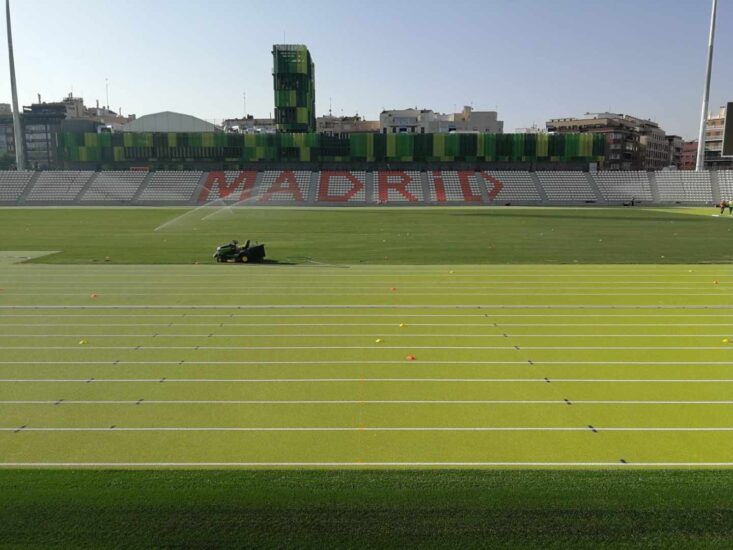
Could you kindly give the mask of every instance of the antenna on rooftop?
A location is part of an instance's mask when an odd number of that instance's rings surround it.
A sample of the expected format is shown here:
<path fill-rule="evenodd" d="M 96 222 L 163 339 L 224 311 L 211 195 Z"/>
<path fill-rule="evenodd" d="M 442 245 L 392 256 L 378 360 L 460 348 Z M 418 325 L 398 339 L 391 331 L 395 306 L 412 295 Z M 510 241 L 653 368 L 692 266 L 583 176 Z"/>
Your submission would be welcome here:
<path fill-rule="evenodd" d="M 246 100 L 246 91 L 244 91 L 243 94 L 243 116 L 246 120 L 247 115 Z"/>

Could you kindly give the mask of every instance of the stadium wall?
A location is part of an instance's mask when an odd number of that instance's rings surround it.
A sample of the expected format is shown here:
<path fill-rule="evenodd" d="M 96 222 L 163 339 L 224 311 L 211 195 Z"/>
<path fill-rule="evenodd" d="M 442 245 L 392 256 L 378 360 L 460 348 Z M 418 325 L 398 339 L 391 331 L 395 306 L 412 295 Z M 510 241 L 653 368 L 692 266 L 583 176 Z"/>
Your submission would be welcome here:
<path fill-rule="evenodd" d="M 733 171 L 689 172 L 615 172 L 472 170 L 342 170 L 270 170 L 196 171 L 55 171 L 33 172 L 0 171 L 0 204 L 33 206 L 50 205 L 214 205 L 259 206 L 275 205 L 290 206 L 390 206 L 453 205 L 710 205 L 733 198 Z"/>

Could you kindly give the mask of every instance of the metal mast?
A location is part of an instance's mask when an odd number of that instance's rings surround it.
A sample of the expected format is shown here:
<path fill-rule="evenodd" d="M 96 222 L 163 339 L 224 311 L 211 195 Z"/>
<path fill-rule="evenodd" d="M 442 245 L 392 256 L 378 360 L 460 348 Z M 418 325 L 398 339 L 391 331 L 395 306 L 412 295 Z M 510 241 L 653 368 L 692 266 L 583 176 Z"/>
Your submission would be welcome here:
<path fill-rule="evenodd" d="M 710 27 L 706 76 L 706 80 L 702 107 L 697 156 L 696 167 L 696 171 L 700 171 L 704 170 L 705 141 L 705 134 L 710 92 L 711 76 L 713 59 L 715 31 L 718 0 L 713 0 Z"/>
<path fill-rule="evenodd" d="M 11 24 L 10 9 L 9 0 L 6 0 L 6 15 L 8 44 L 10 75 L 12 96 L 13 112 L 13 119 L 16 159 L 16 166 L 19 171 L 24 170 L 24 146 L 18 102 L 13 50 Z"/>

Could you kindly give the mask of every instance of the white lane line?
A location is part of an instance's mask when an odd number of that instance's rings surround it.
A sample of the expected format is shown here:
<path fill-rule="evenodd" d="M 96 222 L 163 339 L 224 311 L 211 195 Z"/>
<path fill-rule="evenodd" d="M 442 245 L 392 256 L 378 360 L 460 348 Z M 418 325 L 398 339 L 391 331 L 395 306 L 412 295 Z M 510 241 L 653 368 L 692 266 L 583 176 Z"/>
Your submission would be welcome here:
<path fill-rule="evenodd" d="M 46 427 L 16 426 L 14 427 L 0 427 L 0 432 L 15 432 L 19 433 L 32 432 L 594 432 L 729 432 L 733 432 L 733 427 L 600 427 L 596 426 L 572 427 L 412 427 L 184 427 L 180 426 L 172 427 L 64 427 Z"/>
<path fill-rule="evenodd" d="M 550 291 L 555 290 L 639 290 L 641 285 L 643 289 L 656 290 L 696 290 L 711 287 L 710 281 L 702 281 L 692 286 L 666 286 L 678 283 L 674 281 L 655 283 L 663 286 L 642 286 L 651 284 L 646 282 L 629 282 L 628 286 L 621 284 L 615 284 L 611 285 L 580 282 L 575 283 L 571 286 L 557 286 L 557 283 L 543 283 L 532 281 L 531 286 L 509 285 L 502 283 L 500 289 L 516 291 L 544 287 L 542 290 Z M 78 287 L 74 289 L 82 292 L 91 289 L 108 292 L 147 291 L 154 293 L 164 290 L 187 291 L 198 294 L 201 290 L 201 286 L 184 286 L 166 283 L 157 286 L 145 285 L 138 286 L 110 285 L 103 283 L 85 283 L 89 286 Z M 288 284 L 287 287 L 258 285 L 257 290 L 281 291 L 304 290 L 321 290 L 329 292 L 347 290 L 354 290 L 355 285 L 351 284 L 322 286 L 314 285 L 301 286 Z M 422 285 L 409 283 L 401 290 L 435 290 L 441 292 L 447 290 L 475 290 L 497 291 L 497 285 L 466 286 L 462 285 Z M 36 286 L 31 283 L 32 289 L 36 291 L 49 291 L 41 294 L 55 294 L 57 290 L 68 289 L 71 285 L 45 286 Z M 242 290 L 241 284 L 233 286 L 217 286 L 218 294 L 232 295 L 231 290 Z M 363 290 L 384 290 L 388 284 L 366 284 L 360 283 L 357 288 Z M 18 289 L 27 290 L 30 286 L 26 283 L 18 283 Z M 15 292 L 14 284 L 5 286 L 5 291 Z"/>
<path fill-rule="evenodd" d="M 77 400 L 0 400 L 0 405 L 137 405 L 148 405 L 152 404 L 169 405 L 194 404 L 219 405 L 326 405 L 361 405 L 366 404 L 387 405 L 397 404 L 413 405 L 432 404 L 463 405 L 565 405 L 676 405 L 733 405 L 733 400 L 591 400 L 415 400 L 147 400 Z"/>
<path fill-rule="evenodd" d="M 0 361 L 0 365 L 49 365 L 53 366 L 108 365 L 112 366 L 123 365 L 164 365 L 187 366 L 204 366 L 227 365 L 231 366 L 254 365 L 296 365 L 300 366 L 347 365 L 404 365 L 406 360 L 334 360 L 270 361 L 261 360 L 245 361 L 204 361 L 192 360 L 148 361 L 105 360 L 107 361 Z M 733 366 L 733 361 L 556 361 L 532 360 L 533 365 L 590 365 L 637 366 L 641 365 L 662 366 Z M 527 360 L 511 361 L 434 360 L 420 360 L 418 365 L 529 365 Z"/>
<path fill-rule="evenodd" d="M 334 304 L 261 304 L 239 305 L 121 305 L 69 305 L 45 304 L 43 305 L 0 305 L 0 310 L 156 310 L 170 310 L 174 311 L 187 310 L 315 310 L 376 310 L 380 309 L 391 310 L 397 309 L 408 310 L 422 309 L 453 310 L 484 310 L 484 314 L 490 314 L 490 310 L 602 310 L 678 310 L 682 311 L 695 310 L 732 310 L 733 305 L 656 305 L 634 304 L 620 305 L 576 304 L 517 305 L 507 304 L 395 304 L 362 304 L 358 305 Z"/>
<path fill-rule="evenodd" d="M 569 292 L 549 292 L 539 288 L 536 292 L 524 290 L 519 292 L 509 292 L 501 291 L 481 293 L 473 292 L 439 292 L 440 296 L 464 296 L 468 297 L 481 296 L 509 296 L 542 297 L 548 296 L 567 297 L 589 296 L 598 297 L 655 296 L 662 296 L 671 297 L 668 292 L 653 293 L 647 292 L 626 292 L 622 291 L 613 293 Z M 395 297 L 402 296 L 425 296 L 436 297 L 436 292 L 426 293 L 403 290 L 398 294 L 393 293 L 388 290 L 381 292 L 322 292 L 318 293 L 308 292 L 287 292 L 283 290 L 279 292 L 262 292 L 258 290 L 255 296 L 302 296 L 307 297 L 318 296 L 339 297 L 346 296 L 350 297 L 373 296 Z M 131 293 L 127 292 L 114 292 L 106 291 L 105 296 L 170 297 L 191 297 L 191 292 L 174 293 L 170 292 Z M 88 292 L 64 293 L 51 292 L 47 293 L 37 292 L 8 292 L 8 295 L 17 296 L 32 296 L 37 297 L 48 296 L 59 297 L 88 296 Z M 673 298 L 690 297 L 713 296 L 723 299 L 727 295 L 722 291 L 714 293 L 707 292 L 693 293 L 683 293 L 675 292 Z M 197 291 L 196 296 L 224 296 L 222 292 L 203 292 Z M 225 296 L 253 296 L 253 292 L 227 292 Z"/>
<path fill-rule="evenodd" d="M 393 323 L 273 323 L 136 323 L 4 323 L 0 322 L 0 326 L 19 328 L 63 327 L 67 328 L 76 327 L 88 328 L 105 327 L 129 327 L 133 328 L 146 327 L 209 327 L 228 328 L 239 327 L 260 328 L 311 327 L 315 328 L 328 327 L 388 327 L 395 328 L 400 325 Z M 733 326 L 733 323 L 588 323 L 531 323 L 519 324 L 503 323 L 496 325 L 489 322 L 482 323 L 411 323 L 410 328 L 431 327 L 462 327 L 504 328 L 509 327 L 551 327 L 556 328 L 568 326 L 579 327 L 724 327 Z M 639 334 L 606 334 L 604 336 L 636 336 Z M 702 336 L 710 334 L 690 334 L 682 336 Z M 595 334 L 577 334 L 577 336 L 595 336 Z M 18 336 L 37 335 L 32 333 L 18 335 Z M 532 334 L 528 336 L 546 336 L 541 334 Z M 675 336 L 675 334 L 662 334 L 662 336 Z M 650 333 L 647 336 L 656 336 L 660 334 Z M 263 334 L 250 334 L 257 337 Z M 58 334 L 49 334 L 49 336 L 58 336 Z M 558 336 L 576 336 L 572 334 Z M 447 334 L 444 336 L 461 336 Z M 356 335 L 365 335 L 360 332 Z M 525 334 L 516 334 L 520 336 Z"/>
<path fill-rule="evenodd" d="M 586 462 L 556 462 L 522 461 L 438 462 L 380 462 L 368 461 L 346 462 L 311 462 L 284 461 L 280 462 L 0 462 L 0 468 L 224 468 L 229 467 L 238 468 L 324 468 L 345 467 L 358 469 L 387 467 L 392 468 L 440 468 L 457 467 L 476 468 L 480 467 L 555 468 L 687 468 L 710 468 L 733 467 L 733 462 Z"/>
<path fill-rule="evenodd" d="M 134 378 L 120 379 L 103 379 L 91 377 L 79 379 L 0 379 L 0 383 L 92 383 L 96 384 L 105 383 L 242 383 L 365 383 L 501 383 L 612 383 L 651 383 L 655 384 L 668 383 L 733 383 L 733 379 L 585 379 L 551 378 L 536 379 L 530 378 L 402 378 L 314 378 L 282 379 L 246 379 L 166 378 L 138 379 Z"/>
<path fill-rule="evenodd" d="M 697 265 L 681 266 L 678 271 L 670 270 L 666 273 L 661 273 L 657 270 L 634 266 L 633 270 L 614 270 L 609 266 L 594 270 L 573 269 L 574 266 L 562 266 L 568 273 L 554 273 L 532 274 L 527 271 L 540 266 L 544 271 L 551 266 L 540 264 L 525 264 L 523 269 L 509 270 L 498 264 L 487 265 L 485 269 L 472 271 L 446 265 L 444 269 L 403 270 L 396 266 L 370 266 L 341 264 L 337 266 L 341 273 L 332 273 L 333 267 L 318 268 L 302 266 L 292 266 L 287 269 L 298 272 L 291 277 L 281 267 L 273 269 L 258 268 L 262 273 L 247 273 L 248 279 L 267 282 L 275 280 L 302 282 L 305 271 L 313 277 L 342 279 L 383 277 L 388 280 L 398 277 L 426 277 L 432 279 L 441 276 L 448 280 L 460 278 L 486 280 L 510 278 L 514 281 L 576 278 L 580 276 L 605 280 L 627 277 L 631 281 L 642 278 L 649 282 L 685 279 L 708 279 L 717 275 L 722 283 L 730 273 L 727 265 L 705 266 Z M 78 270 L 80 266 L 70 266 L 69 270 L 61 269 L 59 265 L 51 266 L 47 264 L 38 267 L 25 264 L 2 268 L 8 281 L 30 281 L 54 283 L 60 280 L 103 279 L 112 283 L 129 284 L 129 279 L 121 278 L 126 274 L 151 278 L 152 283 L 162 273 L 176 272 L 176 279 L 210 279 L 212 275 L 224 281 L 238 282 L 241 278 L 241 270 L 230 270 L 212 265 L 196 266 L 183 265 L 163 266 L 159 269 L 148 269 L 143 263 L 128 269 L 119 264 L 114 266 L 115 274 L 105 273 L 111 267 L 83 266 L 84 271 L 78 274 L 63 272 Z M 190 274 L 191 269 L 206 269 L 208 273 Z M 689 267 L 696 271 L 690 274 Z M 650 277 L 665 277 L 655 280 Z"/>
<path fill-rule="evenodd" d="M 489 332 L 470 334 L 431 333 L 415 333 L 407 331 L 392 334 L 383 332 L 367 333 L 362 332 L 342 333 L 322 333 L 318 332 L 306 333 L 180 333 L 97 333 L 85 331 L 72 333 L 6 333 L 0 334 L 0 338 L 21 338 L 25 337 L 60 338 L 92 337 L 109 338 L 239 338 L 243 337 L 274 338 L 357 338 L 362 337 L 399 338 L 495 338 L 499 339 L 508 338 L 662 338 L 698 338 L 729 337 L 730 333 L 715 334 L 707 333 L 688 334 L 678 333 L 669 334 L 655 333 L 597 333 L 587 334 L 579 333 L 551 334 L 507 333 L 498 334 Z M 494 327 L 488 324 L 483 324 L 484 328 L 497 330 L 502 327 Z M 99 328 L 100 324 L 87 325 L 91 328 Z M 391 328 L 398 328 L 395 324 L 390 324 Z M 67 327 L 70 325 L 58 325 Z"/>
<path fill-rule="evenodd" d="M 335 350 L 455 350 L 534 351 L 571 351 L 575 350 L 586 351 L 600 350 L 604 351 L 653 350 L 659 351 L 670 350 L 682 350 L 703 351 L 708 350 L 727 351 L 727 347 L 721 346 L 578 346 L 429 346 L 415 346 L 406 344 L 402 346 L 391 346 L 374 344 L 367 346 L 202 346 L 92 346 L 88 345 L 66 346 L 0 346 L 0 350 L 30 351 L 55 350 L 84 350 L 88 351 L 105 350 L 129 351 L 164 350 L 212 351 L 267 351 L 286 350 L 297 351 L 312 350 L 316 351 Z"/>
<path fill-rule="evenodd" d="M 651 313 L 583 313 L 561 314 L 550 313 L 534 314 L 502 314 L 490 313 L 487 309 L 487 313 L 442 314 L 388 313 L 331 314 L 327 313 L 303 314 L 282 314 L 268 313 L 250 314 L 234 313 L 208 314 L 186 313 L 153 314 L 149 313 L 128 314 L 108 313 L 63 314 L 51 313 L 29 314 L 4 314 L 0 319 L 31 318 L 82 318 L 86 319 L 105 318 L 161 318 L 181 320 L 191 318 L 215 318 L 222 319 L 245 318 L 253 319 L 288 318 L 439 318 L 539 318 L 595 318 L 606 319 L 610 317 L 631 318 L 716 318 L 720 317 L 729 319 L 731 314 L 700 313 L 659 314 Z M 575 324 L 556 323 L 548 324 L 531 323 L 526 326 L 553 326 L 558 325 L 585 326 L 589 323 Z M 634 326 L 628 323 L 612 323 L 607 326 L 625 325 Z M 271 326 L 289 326 L 284 323 L 275 323 Z M 466 326 L 483 326 L 487 323 L 480 324 L 470 324 Z M 461 326 L 454 323 L 448 323 L 447 326 Z M 82 309 L 95 306 L 77 306 Z M 242 326 L 255 323 L 241 323 Z M 480 306 L 473 309 L 483 310 Z M 182 323 L 182 325 L 194 325 L 187 323 Z M 357 326 L 363 323 L 352 323 Z M 43 310 L 43 306 L 35 309 Z M 691 326 L 698 325 L 694 322 Z"/>

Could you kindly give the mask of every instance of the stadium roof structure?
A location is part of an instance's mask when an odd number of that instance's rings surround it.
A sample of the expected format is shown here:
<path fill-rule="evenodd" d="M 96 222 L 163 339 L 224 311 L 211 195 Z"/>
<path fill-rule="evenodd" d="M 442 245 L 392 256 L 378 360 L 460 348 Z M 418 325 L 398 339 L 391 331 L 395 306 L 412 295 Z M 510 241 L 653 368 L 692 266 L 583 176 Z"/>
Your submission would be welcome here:
<path fill-rule="evenodd" d="M 168 111 L 141 116 L 141 117 L 126 124 L 122 127 L 122 132 L 136 132 L 143 133 L 166 132 L 187 132 L 191 133 L 202 132 L 216 132 L 221 130 L 216 125 L 192 116 Z"/>

